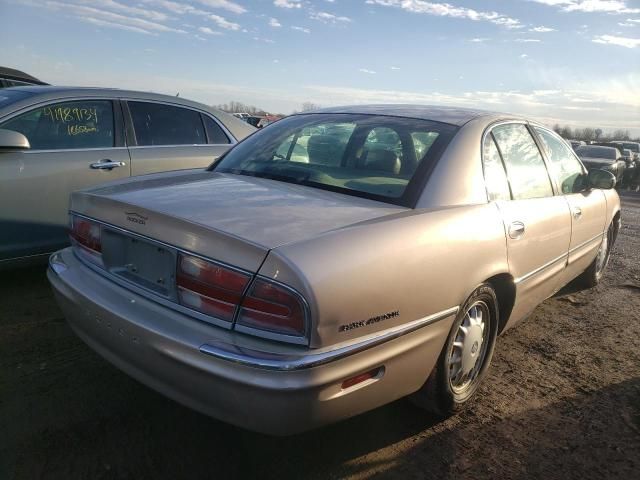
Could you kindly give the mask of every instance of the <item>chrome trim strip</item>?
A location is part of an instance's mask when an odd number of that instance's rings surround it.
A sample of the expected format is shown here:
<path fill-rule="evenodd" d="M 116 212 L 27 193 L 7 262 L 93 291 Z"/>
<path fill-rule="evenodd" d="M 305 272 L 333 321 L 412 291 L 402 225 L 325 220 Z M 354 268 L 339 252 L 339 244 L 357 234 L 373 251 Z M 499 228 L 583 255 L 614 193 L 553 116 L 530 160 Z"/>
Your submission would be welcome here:
<path fill-rule="evenodd" d="M 70 149 L 72 148 L 64 149 L 32 149 L 26 150 L 21 153 L 25 154 L 53 153 L 78 152 L 104 151 L 105 151 L 105 156 L 108 156 L 108 152 L 120 150 L 127 150 L 127 146 L 123 147 L 104 147 L 90 148 L 86 148 Z"/>
<path fill-rule="evenodd" d="M 556 263 L 561 260 L 567 260 L 568 254 L 569 253 L 565 253 L 560 256 L 550 261 L 530 272 L 514 280 L 514 283 L 517 284 L 527 280 L 528 279 L 537 274 Z"/>
<path fill-rule="evenodd" d="M 142 150 L 146 149 L 167 148 L 178 148 L 211 147 L 225 147 L 229 148 L 236 144 L 230 143 L 225 144 L 179 144 L 157 145 L 144 145 L 128 146 L 129 150 Z"/>
<path fill-rule="evenodd" d="M 571 254 L 597 239 L 600 239 L 603 235 L 605 233 L 600 233 L 588 240 L 583 242 L 580 244 L 574 247 L 569 250 L 569 254 Z"/>
<path fill-rule="evenodd" d="M 234 345 L 216 342 L 202 345 L 199 350 L 204 354 L 212 356 L 216 358 L 245 366 L 267 370 L 284 371 L 292 371 L 308 369 L 329 363 L 359 353 L 408 334 L 434 323 L 445 319 L 457 313 L 460 308 L 456 306 L 412 322 L 388 329 L 380 334 L 362 341 L 330 350 L 317 353 L 307 353 L 298 355 L 288 354 L 279 354 L 244 348 Z"/>

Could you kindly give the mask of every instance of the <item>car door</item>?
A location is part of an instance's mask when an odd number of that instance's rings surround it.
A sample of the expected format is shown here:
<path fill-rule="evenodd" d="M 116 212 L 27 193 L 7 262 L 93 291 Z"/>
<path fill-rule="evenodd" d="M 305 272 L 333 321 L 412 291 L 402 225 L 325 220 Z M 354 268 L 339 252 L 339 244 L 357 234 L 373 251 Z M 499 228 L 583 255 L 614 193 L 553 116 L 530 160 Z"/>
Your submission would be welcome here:
<path fill-rule="evenodd" d="M 571 218 L 566 200 L 561 196 L 554 195 L 554 191 L 545 162 L 526 124 L 513 122 L 496 125 L 484 139 L 483 158 L 486 176 L 488 162 L 493 164 L 493 170 L 499 170 L 500 165 L 504 167 L 509 188 L 509 199 L 505 199 L 506 193 L 503 186 L 500 198 L 495 199 L 504 223 L 509 267 L 516 286 L 516 300 L 512 316 L 514 323 L 524 317 L 540 303 L 560 288 L 561 275 L 565 267 L 571 236 Z M 487 188 L 491 188 L 492 181 L 488 181 Z"/>
<path fill-rule="evenodd" d="M 606 200 L 603 190 L 588 188 L 585 181 L 586 171 L 574 153 L 562 139 L 548 129 L 535 125 L 534 130 L 540 140 L 557 187 L 566 200 L 571 212 L 572 230 L 567 268 L 564 276 L 566 283 L 585 270 L 596 256 L 605 229 L 606 215 Z"/>
<path fill-rule="evenodd" d="M 232 141 L 216 120 L 206 113 L 180 106 L 147 101 L 126 101 L 131 127 L 128 131 L 129 147 L 132 163 L 132 175 L 136 175 L 182 169 L 207 167 L 230 147 Z"/>
<path fill-rule="evenodd" d="M 70 192 L 105 182 L 129 176 L 129 153 L 123 142 L 122 117 L 118 103 L 108 99 L 79 99 L 45 104 L 22 111 L 0 120 L 0 128 L 17 131 L 25 135 L 29 141 L 31 148 L 25 151 L 0 152 L 0 222 L 1 226 L 0 245 L 0 261 L 51 252 L 67 244 L 68 205 Z"/>

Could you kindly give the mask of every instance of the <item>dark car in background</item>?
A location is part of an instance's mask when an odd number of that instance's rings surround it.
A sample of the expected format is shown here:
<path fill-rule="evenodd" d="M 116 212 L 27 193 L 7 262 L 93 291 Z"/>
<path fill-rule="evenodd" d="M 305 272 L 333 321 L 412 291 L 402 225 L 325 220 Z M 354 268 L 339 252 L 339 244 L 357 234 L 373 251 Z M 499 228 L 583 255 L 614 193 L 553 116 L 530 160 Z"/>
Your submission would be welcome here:
<path fill-rule="evenodd" d="M 608 171 L 615 175 L 617 184 L 621 183 L 623 179 L 626 166 L 619 149 L 613 146 L 589 145 L 584 145 L 576 148 L 576 152 L 581 159 L 583 163 L 589 170 L 598 169 Z"/>
<path fill-rule="evenodd" d="M 48 84 L 22 71 L 6 67 L 0 66 L 0 88 L 5 88 L 30 85 L 48 85 Z"/>

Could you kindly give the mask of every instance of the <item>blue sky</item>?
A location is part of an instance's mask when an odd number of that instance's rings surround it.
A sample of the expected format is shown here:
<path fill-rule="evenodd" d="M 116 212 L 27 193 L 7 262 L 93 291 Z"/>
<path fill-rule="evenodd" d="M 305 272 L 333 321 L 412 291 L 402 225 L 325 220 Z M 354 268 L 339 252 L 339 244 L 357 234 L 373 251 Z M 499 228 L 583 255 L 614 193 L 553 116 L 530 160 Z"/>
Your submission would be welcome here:
<path fill-rule="evenodd" d="M 548 122 L 609 129 L 626 128 L 640 136 L 640 0 L 452 0 L 448 2 L 409 0 L 0 0 L 0 64 L 22 69 L 51 83 L 117 87 L 176 94 L 212 105 L 234 100 L 289 114 L 306 100 L 323 106 L 358 103 L 411 103 L 459 105 L 526 114 Z"/>

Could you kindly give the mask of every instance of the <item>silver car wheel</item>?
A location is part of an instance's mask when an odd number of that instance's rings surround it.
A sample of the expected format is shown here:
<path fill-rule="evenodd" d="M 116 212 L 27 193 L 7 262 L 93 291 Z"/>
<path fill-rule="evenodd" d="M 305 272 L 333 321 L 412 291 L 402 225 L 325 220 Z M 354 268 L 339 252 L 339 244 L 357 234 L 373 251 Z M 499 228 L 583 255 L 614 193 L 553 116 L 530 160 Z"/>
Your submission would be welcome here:
<path fill-rule="evenodd" d="M 465 390 L 474 382 L 483 365 L 489 343 L 488 339 L 489 331 L 490 314 L 488 306 L 483 301 L 477 301 L 469 307 L 456 333 L 449 357 L 449 379 L 452 391 L 459 394 Z"/>
<path fill-rule="evenodd" d="M 596 274 L 599 278 L 602 275 L 603 271 L 606 266 L 608 258 L 609 231 L 607 232 L 603 238 L 597 255 L 596 262 Z"/>

